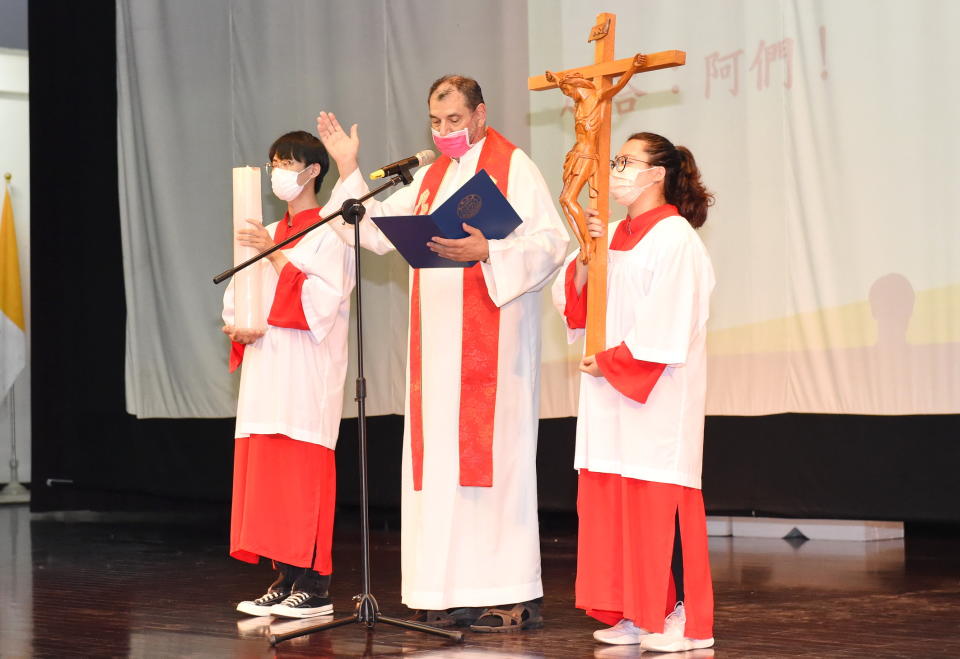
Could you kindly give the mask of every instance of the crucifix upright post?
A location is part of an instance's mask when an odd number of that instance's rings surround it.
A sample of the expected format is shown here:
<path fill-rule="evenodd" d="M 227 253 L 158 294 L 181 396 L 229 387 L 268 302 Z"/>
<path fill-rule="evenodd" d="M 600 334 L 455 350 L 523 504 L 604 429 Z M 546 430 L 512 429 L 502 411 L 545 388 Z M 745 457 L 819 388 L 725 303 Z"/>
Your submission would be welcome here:
<path fill-rule="evenodd" d="M 563 169 L 563 189 L 560 196 L 561 207 L 580 244 L 582 261 L 589 264 L 588 279 L 586 356 L 606 349 L 605 321 L 606 317 L 607 242 L 603 239 L 592 239 L 587 232 L 586 216 L 578 199 L 583 187 L 589 186 L 590 208 L 596 209 L 603 222 L 609 222 L 609 183 L 607 167 L 610 157 L 611 108 L 613 96 L 621 90 L 635 73 L 683 65 L 685 61 L 685 52 L 673 50 L 615 60 L 614 51 L 616 16 L 610 13 L 600 13 L 587 41 L 595 42 L 595 63 L 584 67 L 528 78 L 528 89 L 535 91 L 557 88 L 573 99 L 576 142 L 565 158 Z"/>

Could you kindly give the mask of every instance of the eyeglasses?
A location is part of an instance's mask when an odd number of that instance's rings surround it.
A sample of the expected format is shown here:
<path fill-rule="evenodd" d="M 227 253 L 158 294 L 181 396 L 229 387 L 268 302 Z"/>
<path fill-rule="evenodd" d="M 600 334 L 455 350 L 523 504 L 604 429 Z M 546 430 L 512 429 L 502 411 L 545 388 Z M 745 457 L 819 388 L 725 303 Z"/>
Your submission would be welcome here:
<path fill-rule="evenodd" d="M 265 163 L 263 166 L 267 175 L 271 174 L 271 170 L 275 168 L 292 170 L 297 168 L 299 164 L 297 161 L 290 159 L 285 159 L 281 160 L 275 160 L 269 163 Z"/>
<path fill-rule="evenodd" d="M 627 165 L 637 163 L 650 164 L 649 162 L 637 159 L 635 159 L 625 155 L 620 155 L 610 160 L 610 169 L 619 172 L 623 172 Z"/>

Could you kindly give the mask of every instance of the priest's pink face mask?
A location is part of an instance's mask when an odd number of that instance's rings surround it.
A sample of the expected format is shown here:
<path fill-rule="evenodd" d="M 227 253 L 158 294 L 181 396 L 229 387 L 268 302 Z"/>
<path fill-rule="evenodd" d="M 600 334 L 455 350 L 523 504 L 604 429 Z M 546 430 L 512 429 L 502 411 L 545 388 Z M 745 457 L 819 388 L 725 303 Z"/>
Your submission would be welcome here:
<path fill-rule="evenodd" d="M 431 98 L 429 104 L 432 134 L 435 145 L 441 152 L 451 158 L 459 159 L 483 136 L 485 128 L 485 106 L 482 102 L 472 112 L 468 107 L 464 96 L 459 90 L 442 88 L 437 90 Z"/>

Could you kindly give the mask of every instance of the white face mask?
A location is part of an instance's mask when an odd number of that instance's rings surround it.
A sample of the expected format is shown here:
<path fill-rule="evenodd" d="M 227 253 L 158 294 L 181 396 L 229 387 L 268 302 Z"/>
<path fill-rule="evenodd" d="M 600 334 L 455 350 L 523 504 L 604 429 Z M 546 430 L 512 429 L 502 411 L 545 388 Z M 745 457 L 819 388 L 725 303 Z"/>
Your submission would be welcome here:
<path fill-rule="evenodd" d="M 274 168 L 271 174 L 271 182 L 273 193 L 282 201 L 289 202 L 295 199 L 299 196 L 306 184 L 306 182 L 302 185 L 297 182 L 300 174 L 309 169 L 309 166 L 299 172 L 278 168 Z"/>
<path fill-rule="evenodd" d="M 610 178 L 610 191 L 617 203 L 625 206 L 629 206 L 641 195 L 643 191 L 652 186 L 655 180 L 643 185 L 637 185 L 636 180 L 641 173 L 655 169 L 655 167 L 651 167 L 644 169 L 640 169 L 636 167 L 625 167 L 623 172 L 611 171 Z"/>

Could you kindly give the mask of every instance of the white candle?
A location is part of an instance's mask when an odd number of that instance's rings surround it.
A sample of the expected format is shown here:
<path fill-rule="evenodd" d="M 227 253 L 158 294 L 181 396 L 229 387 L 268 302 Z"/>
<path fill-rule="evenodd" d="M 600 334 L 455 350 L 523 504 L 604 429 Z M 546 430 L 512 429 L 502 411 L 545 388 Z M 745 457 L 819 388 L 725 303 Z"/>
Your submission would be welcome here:
<path fill-rule="evenodd" d="M 233 230 L 234 266 L 256 255 L 259 251 L 254 248 L 238 244 L 236 240 L 237 230 L 250 227 L 247 220 L 252 219 L 262 222 L 261 179 L 261 171 L 259 167 L 235 167 L 233 171 Z M 267 260 L 263 259 L 234 275 L 235 317 L 235 327 L 245 329 L 266 330 L 267 310 L 263 304 L 262 270 Z"/>

